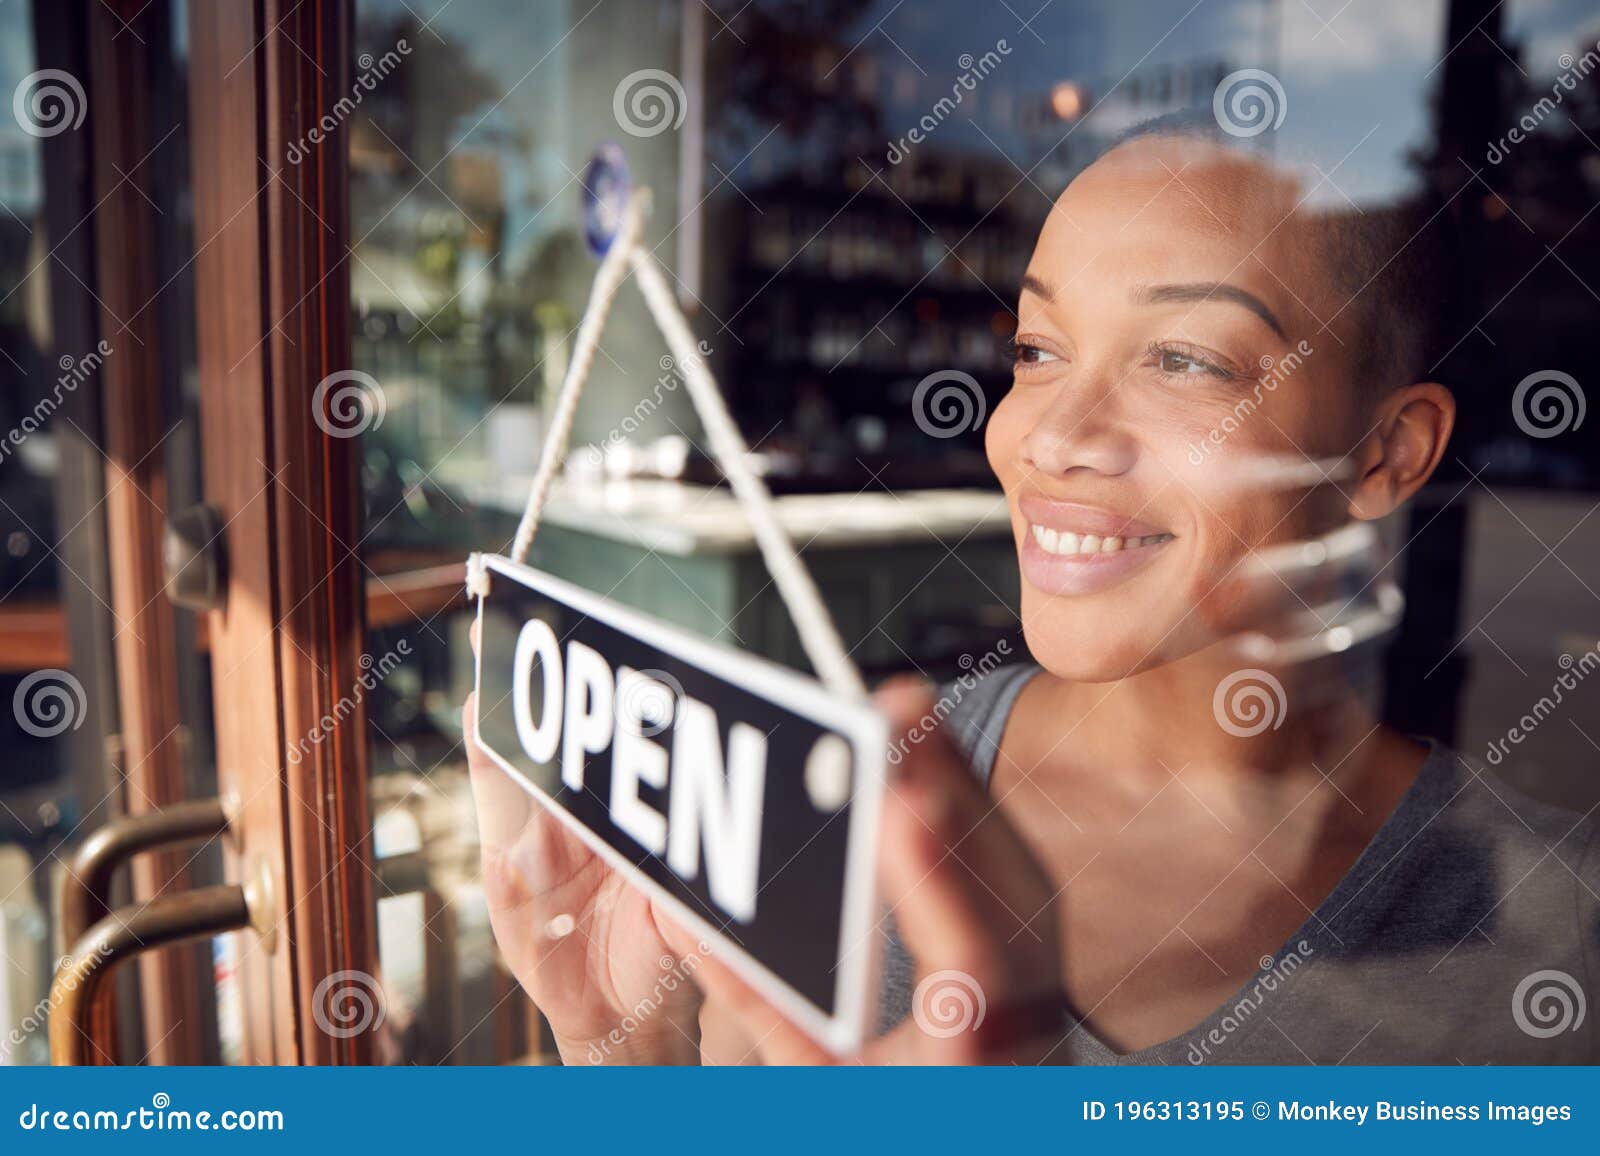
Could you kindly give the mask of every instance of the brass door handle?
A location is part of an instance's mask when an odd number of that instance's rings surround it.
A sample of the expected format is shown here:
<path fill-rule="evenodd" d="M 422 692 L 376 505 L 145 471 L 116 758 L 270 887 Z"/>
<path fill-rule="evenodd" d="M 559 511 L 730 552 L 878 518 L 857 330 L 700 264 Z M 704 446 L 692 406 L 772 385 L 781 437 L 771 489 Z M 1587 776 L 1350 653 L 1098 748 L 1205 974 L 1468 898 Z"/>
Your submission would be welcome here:
<path fill-rule="evenodd" d="M 50 994 L 49 1040 L 52 1065 L 82 1066 L 98 1062 L 92 1024 L 97 995 L 115 967 L 142 952 L 189 939 L 212 936 L 253 926 L 265 937 L 272 935 L 271 905 L 259 884 L 213 886 L 140 904 L 130 904 L 109 913 L 75 943 L 72 954 L 57 971 Z"/>
<path fill-rule="evenodd" d="M 112 969 L 141 952 L 189 939 L 220 934 L 253 926 L 270 943 L 273 928 L 270 876 L 264 865 L 243 885 L 214 886 L 109 910 L 110 890 L 116 870 L 136 854 L 216 837 L 229 831 L 228 808 L 218 799 L 181 803 L 156 812 L 115 820 L 86 840 L 74 858 L 63 900 L 63 930 L 72 950 L 55 974 L 50 997 L 49 1039 L 53 1065 L 80 1065 L 111 1061 L 104 1046 L 112 1042 L 112 1019 L 105 1001 L 96 999 Z"/>
<path fill-rule="evenodd" d="M 65 944 L 75 944 L 93 924 L 109 913 L 111 888 L 115 872 L 136 854 L 216 837 L 228 832 L 229 820 L 225 806 L 218 798 L 177 804 L 158 811 L 124 817 L 110 822 L 89 836 L 75 853 L 63 893 L 62 931 Z"/>

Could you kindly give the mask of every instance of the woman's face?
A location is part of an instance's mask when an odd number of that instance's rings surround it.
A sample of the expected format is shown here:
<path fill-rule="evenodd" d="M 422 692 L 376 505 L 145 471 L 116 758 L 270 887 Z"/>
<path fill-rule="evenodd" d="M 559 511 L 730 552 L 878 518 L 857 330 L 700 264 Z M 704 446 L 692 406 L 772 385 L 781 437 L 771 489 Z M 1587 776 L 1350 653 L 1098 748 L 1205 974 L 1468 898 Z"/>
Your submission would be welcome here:
<path fill-rule="evenodd" d="M 1253 625 L 1256 604 L 1241 580 L 1259 546 L 1322 534 L 1347 515 L 1338 487 L 1273 484 L 1273 466 L 1339 458 L 1363 435 L 1340 325 L 1322 326 L 1342 305 L 1321 283 L 1313 223 L 1294 211 L 1301 190 L 1263 165 L 1203 143 L 1153 137 L 1120 147 L 1084 172 L 1063 194 L 1043 228 L 1021 292 L 1014 385 L 989 419 L 987 456 L 1007 493 L 1021 563 L 1023 623 L 1030 650 L 1053 674 L 1081 681 L 1109 681 L 1172 661 Z"/>

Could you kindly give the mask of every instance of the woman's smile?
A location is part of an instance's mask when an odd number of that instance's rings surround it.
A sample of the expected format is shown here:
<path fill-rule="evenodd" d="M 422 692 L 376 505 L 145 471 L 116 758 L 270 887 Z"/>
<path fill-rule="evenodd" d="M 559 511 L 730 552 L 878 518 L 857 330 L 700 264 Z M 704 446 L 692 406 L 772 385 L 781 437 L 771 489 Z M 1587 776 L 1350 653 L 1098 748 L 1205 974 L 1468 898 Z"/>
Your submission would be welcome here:
<path fill-rule="evenodd" d="M 1151 563 L 1175 535 L 1154 524 L 1098 507 L 1053 500 L 1037 494 L 1025 494 L 1018 503 L 1028 529 L 1019 550 L 1022 573 L 1028 582 L 1046 594 L 1065 595 L 1092 593 L 1116 584 Z"/>

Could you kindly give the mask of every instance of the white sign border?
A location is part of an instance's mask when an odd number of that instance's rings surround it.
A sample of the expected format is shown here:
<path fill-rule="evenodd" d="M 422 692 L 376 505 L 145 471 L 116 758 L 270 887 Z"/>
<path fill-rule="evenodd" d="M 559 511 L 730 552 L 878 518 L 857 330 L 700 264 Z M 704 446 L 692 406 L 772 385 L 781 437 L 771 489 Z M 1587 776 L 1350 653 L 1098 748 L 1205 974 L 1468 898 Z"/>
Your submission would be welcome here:
<path fill-rule="evenodd" d="M 766 699 L 848 737 L 855 748 L 856 772 L 853 777 L 841 916 L 840 952 L 836 960 L 836 1012 L 830 1017 L 785 983 L 709 920 L 678 899 L 593 832 L 485 742 L 479 745 L 508 775 L 614 868 L 692 927 L 722 946 L 725 960 L 738 975 L 836 1055 L 856 1051 L 865 1038 L 878 956 L 874 927 L 877 898 L 875 871 L 882 798 L 886 780 L 888 729 L 886 720 L 866 702 L 848 702 L 831 694 L 817 682 L 769 660 L 724 646 L 601 596 L 558 577 L 499 555 L 480 555 L 486 577 L 495 571 L 688 663 L 739 684 Z M 474 661 L 474 735 L 481 735 L 482 638 L 485 595 L 477 596 L 480 645 Z"/>

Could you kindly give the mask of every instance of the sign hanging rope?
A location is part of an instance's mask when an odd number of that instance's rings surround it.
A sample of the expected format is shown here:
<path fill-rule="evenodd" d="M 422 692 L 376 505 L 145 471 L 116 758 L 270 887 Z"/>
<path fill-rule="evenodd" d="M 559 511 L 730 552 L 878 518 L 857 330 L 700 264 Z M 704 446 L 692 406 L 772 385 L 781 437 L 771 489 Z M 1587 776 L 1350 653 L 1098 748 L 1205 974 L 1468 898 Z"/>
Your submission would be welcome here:
<path fill-rule="evenodd" d="M 540 518 L 568 445 L 580 395 L 590 373 L 613 301 L 631 269 L 650 313 L 680 368 L 691 400 L 706 431 L 710 452 L 747 514 L 758 547 L 779 592 L 794 619 L 800 641 L 821 682 L 834 694 L 862 699 L 867 694 L 860 673 L 847 652 L 811 576 L 778 518 L 770 491 L 748 464 L 748 450 L 654 255 L 639 240 L 650 203 L 649 189 L 639 188 L 627 196 L 614 238 L 605 251 L 577 332 L 572 358 L 560 391 L 510 557 L 523 563 L 537 533 Z"/>

